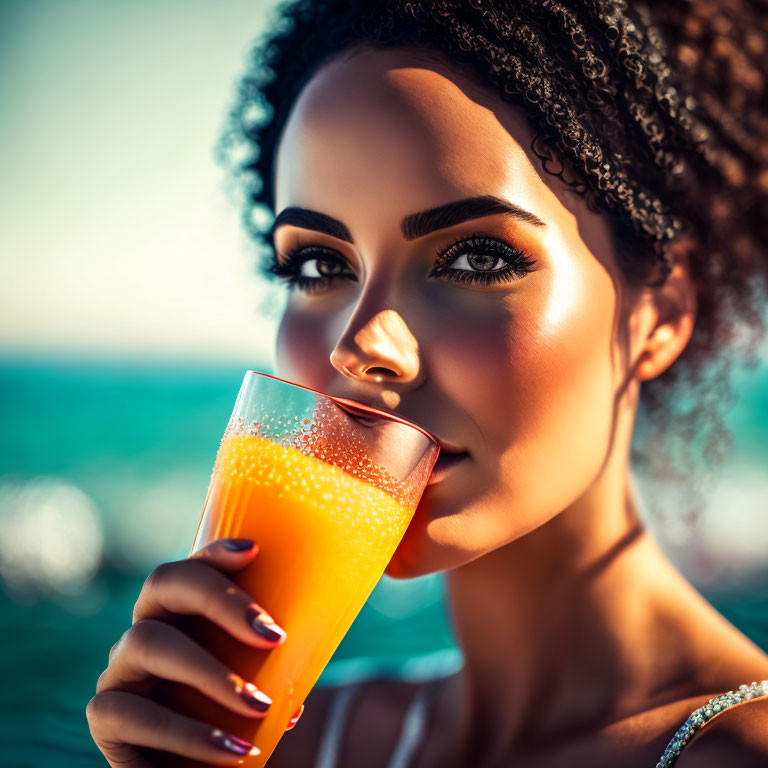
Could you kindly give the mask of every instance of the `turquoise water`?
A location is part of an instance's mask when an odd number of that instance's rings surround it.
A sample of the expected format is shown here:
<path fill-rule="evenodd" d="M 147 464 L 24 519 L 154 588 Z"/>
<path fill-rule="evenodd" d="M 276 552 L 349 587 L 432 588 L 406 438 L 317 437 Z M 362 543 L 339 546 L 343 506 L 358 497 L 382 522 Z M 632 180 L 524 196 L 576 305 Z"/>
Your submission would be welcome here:
<path fill-rule="evenodd" d="M 131 609 L 147 573 L 158 562 L 183 556 L 191 544 L 218 444 L 244 373 L 243 368 L 90 363 L 59 361 L 33 362 L 7 361 L 0 364 L 0 564 L 4 590 L 0 602 L 0 765 L 18 767 L 55 765 L 60 768 L 105 765 L 89 736 L 83 712 L 111 646 L 130 623 Z M 443 581 L 438 575 L 406 582 L 382 579 L 321 678 L 325 682 L 377 672 L 417 677 L 450 671 L 460 663 L 443 600 Z M 750 583 L 725 592 L 706 594 L 723 613 L 761 646 L 768 649 L 768 580 L 757 574 Z M 768 378 L 752 381 L 734 421 L 745 434 L 743 443 L 765 451 L 768 417 L 765 407 Z M 51 562 L 48 580 L 43 579 L 48 526 L 54 527 L 54 550 L 71 550 L 71 561 Z M 66 498 L 71 515 L 53 513 L 51 499 Z M 51 489 L 64 487 L 69 496 L 53 495 Z M 12 562 L 12 553 L 26 555 Z"/>

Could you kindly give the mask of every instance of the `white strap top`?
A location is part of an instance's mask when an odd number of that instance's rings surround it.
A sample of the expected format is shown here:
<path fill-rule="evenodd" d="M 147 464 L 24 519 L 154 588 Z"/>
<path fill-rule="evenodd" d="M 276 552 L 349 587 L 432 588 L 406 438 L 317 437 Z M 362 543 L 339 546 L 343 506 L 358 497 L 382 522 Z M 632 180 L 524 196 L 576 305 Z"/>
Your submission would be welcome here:
<path fill-rule="evenodd" d="M 314 768 L 336 768 L 343 730 L 343 726 L 350 706 L 360 683 L 353 683 L 339 689 L 335 695 L 330 708 L 318 750 Z"/>
<path fill-rule="evenodd" d="M 768 698 L 768 681 L 764 681 L 741 685 L 738 690 L 725 693 L 713 698 L 706 704 L 694 711 L 671 739 L 655 768 L 672 768 L 682 750 L 690 741 L 698 730 L 717 714 L 734 705 L 753 700 Z M 429 704 L 436 686 L 428 683 L 418 691 L 409 705 L 403 720 L 398 741 L 387 768 L 408 768 L 419 745 L 425 728 Z M 314 768 L 337 768 L 338 756 L 343 734 L 343 726 L 354 697 L 362 683 L 356 682 L 339 689 L 331 705 L 315 763 Z"/>
<path fill-rule="evenodd" d="M 408 768 L 421 741 L 425 726 L 429 704 L 435 688 L 434 684 L 426 684 L 419 689 L 410 703 L 403 719 L 398 740 L 393 753 L 388 764 L 388 768 Z M 362 682 L 355 682 L 339 689 L 332 702 L 327 718 L 326 724 L 318 750 L 314 768 L 337 768 L 338 759 L 343 735 L 343 727 L 355 695 L 361 687 Z"/>

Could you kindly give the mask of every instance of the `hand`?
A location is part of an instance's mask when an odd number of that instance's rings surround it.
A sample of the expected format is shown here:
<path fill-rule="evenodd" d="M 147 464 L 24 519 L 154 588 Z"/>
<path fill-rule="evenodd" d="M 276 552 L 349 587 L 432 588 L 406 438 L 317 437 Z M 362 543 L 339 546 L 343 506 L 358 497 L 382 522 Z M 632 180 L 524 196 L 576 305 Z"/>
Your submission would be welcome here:
<path fill-rule="evenodd" d="M 234 573 L 249 564 L 258 553 L 258 545 L 247 539 L 219 539 L 184 560 L 160 565 L 148 577 L 135 604 L 132 625 L 110 651 L 107 669 L 99 676 L 95 696 L 89 701 L 86 711 L 91 735 L 112 768 L 144 768 L 150 765 L 137 747 L 154 748 L 215 765 L 236 765 L 244 755 L 258 754 L 258 749 L 241 739 L 179 713 L 151 699 L 159 679 L 189 685 L 238 715 L 254 718 L 265 718 L 272 699 L 250 682 L 243 679 L 172 623 L 182 615 L 199 615 L 219 626 L 241 643 L 256 649 L 273 649 L 285 641 L 285 632 L 277 626 L 269 614 L 222 572 Z M 303 710 L 303 705 L 286 726 L 293 727 Z"/>

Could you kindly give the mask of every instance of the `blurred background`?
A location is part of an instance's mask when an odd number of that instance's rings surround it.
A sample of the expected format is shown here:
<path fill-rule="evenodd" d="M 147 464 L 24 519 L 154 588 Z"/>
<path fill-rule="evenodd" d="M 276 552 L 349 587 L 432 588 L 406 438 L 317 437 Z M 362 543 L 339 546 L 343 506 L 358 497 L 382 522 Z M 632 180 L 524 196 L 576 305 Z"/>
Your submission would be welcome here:
<path fill-rule="evenodd" d="M 58 767 L 106 765 L 89 737 L 84 711 L 112 645 L 130 623 L 132 605 L 148 572 L 158 563 L 185 556 L 191 545 L 217 448 L 246 368 L 273 371 L 272 344 L 283 297 L 254 276 L 254 254 L 240 226 L 238 208 L 213 150 L 249 45 L 269 21 L 273 3 L 241 0 L 203 1 L 0 0 L 0 419 L 0 763 L 17 768 L 55 762 Z M 660 495 L 672 524 L 649 520 L 663 546 L 710 601 L 757 643 L 768 650 L 768 347 L 758 368 L 736 372 L 738 400 L 727 419 L 735 440 L 727 465 L 709 494 L 696 532 L 674 525 L 675 495 L 638 476 L 639 493 Z M 381 672 L 416 678 L 451 672 L 461 663 L 444 605 L 441 575 L 404 582 L 383 578 L 321 678 L 321 683 Z"/>

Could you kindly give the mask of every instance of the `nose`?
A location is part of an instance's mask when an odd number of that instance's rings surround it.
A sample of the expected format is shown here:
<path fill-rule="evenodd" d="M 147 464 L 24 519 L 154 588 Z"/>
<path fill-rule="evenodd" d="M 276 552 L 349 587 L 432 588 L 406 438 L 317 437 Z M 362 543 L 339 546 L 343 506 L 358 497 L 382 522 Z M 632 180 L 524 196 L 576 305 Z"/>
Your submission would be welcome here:
<path fill-rule="evenodd" d="M 330 361 L 335 368 L 346 375 L 361 381 L 370 381 L 406 384 L 420 381 L 423 375 L 423 368 L 416 339 L 399 313 L 391 309 L 379 311 L 360 328 L 352 320 L 345 330 L 330 356 Z"/>

